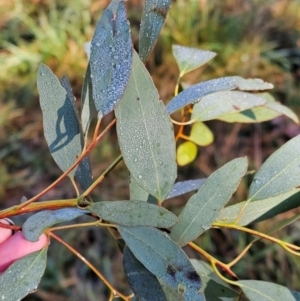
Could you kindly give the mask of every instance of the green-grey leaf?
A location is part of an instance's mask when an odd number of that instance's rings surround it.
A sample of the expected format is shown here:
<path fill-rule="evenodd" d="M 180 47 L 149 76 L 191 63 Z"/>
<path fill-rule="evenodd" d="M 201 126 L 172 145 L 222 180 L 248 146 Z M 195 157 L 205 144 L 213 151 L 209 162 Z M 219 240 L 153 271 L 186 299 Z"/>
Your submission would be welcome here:
<path fill-rule="evenodd" d="M 123 254 L 123 261 L 124 269 L 128 279 L 129 284 L 138 300 L 145 301 L 149 300 L 162 301 L 167 301 L 166 297 L 161 287 L 159 282 L 156 277 L 137 260 L 128 247 L 125 247 Z"/>
<path fill-rule="evenodd" d="M 145 201 L 149 203 L 157 205 L 158 203 L 157 199 L 152 195 L 150 194 L 137 183 L 135 179 L 131 176 L 130 177 L 130 200 L 134 200 Z"/>
<path fill-rule="evenodd" d="M 141 187 L 131 175 L 130 176 L 130 200 L 136 200 L 145 201 L 147 202 L 149 195 L 149 193 Z"/>
<path fill-rule="evenodd" d="M 197 272 L 200 276 L 202 280 L 203 284 L 201 289 L 208 301 L 220 301 L 224 300 L 229 301 L 234 301 L 238 300 L 239 295 L 236 291 L 232 290 L 228 284 L 224 281 L 219 278 L 213 270 L 210 265 L 200 260 L 192 259 L 190 260 Z"/>
<path fill-rule="evenodd" d="M 283 286 L 269 282 L 253 280 L 241 280 L 237 282 L 237 283 L 250 301 L 284 301 L 294 301 L 296 300 L 291 291 L 287 288 Z"/>
<path fill-rule="evenodd" d="M 36 290 L 41 278 L 43 275 L 46 267 L 47 255 L 47 248 L 45 248 L 40 251 L 32 253 L 18 260 L 11 265 L 4 273 L 0 275 L 0 292 L 1 300 L 8 301 L 16 301 L 23 300 L 24 297 Z"/>
<path fill-rule="evenodd" d="M 273 119 L 281 115 L 280 113 L 274 111 L 262 106 L 263 107 L 258 107 L 237 113 L 226 115 L 220 117 L 217 119 L 230 123 L 258 123 L 268 121 Z"/>
<path fill-rule="evenodd" d="M 132 176 L 141 187 L 160 201 L 164 200 L 169 193 L 177 175 L 175 140 L 172 123 L 164 105 L 159 99 L 158 93 L 148 72 L 136 53 L 134 53 L 133 68 L 129 83 L 122 99 L 115 110 L 117 121 L 117 130 L 120 147 L 125 162 Z"/>
<path fill-rule="evenodd" d="M 270 156 L 264 163 L 256 174 L 251 184 L 249 191 L 249 200 L 254 201 L 271 197 L 282 194 L 300 185 L 300 134 L 286 143 Z"/>
<path fill-rule="evenodd" d="M 143 12 L 140 26 L 139 41 L 139 55 L 142 61 L 145 62 L 149 55 L 156 42 L 162 28 L 165 22 L 165 20 L 171 5 L 172 0 L 146 0 Z"/>
<path fill-rule="evenodd" d="M 38 241 L 39 237 L 44 231 L 46 229 L 50 227 L 55 224 L 72 220 L 80 216 L 88 213 L 88 211 L 75 208 L 62 208 L 64 209 L 52 210 L 47 210 L 39 212 L 31 216 L 27 219 L 23 225 L 22 230 L 25 238 L 29 241 L 33 242 Z"/>
<path fill-rule="evenodd" d="M 87 137 L 90 124 L 94 116 L 94 112 L 96 111 L 94 103 L 93 96 L 92 82 L 91 77 L 90 64 L 88 64 L 88 65 L 84 79 L 83 87 L 82 87 L 81 108 L 82 108 L 81 113 L 81 120 L 84 136 L 85 137 Z"/>
<path fill-rule="evenodd" d="M 52 156 L 60 168 L 64 171 L 71 167 L 76 160 L 77 156 L 80 155 L 82 148 L 81 130 L 73 104 L 73 100 L 69 98 L 65 89 L 61 85 L 58 79 L 46 65 L 41 64 L 38 71 L 38 78 L 37 82 L 40 99 L 40 103 L 43 114 L 44 134 Z M 76 168 L 70 172 L 69 176 L 73 177 L 76 170 Z"/>
<path fill-rule="evenodd" d="M 100 117 L 104 116 L 113 110 L 118 101 L 120 100 L 125 90 L 131 73 L 132 57 L 133 50 L 130 31 L 130 25 L 126 18 L 126 8 L 123 0 L 113 0 L 105 10 L 97 25 L 91 44 L 90 62 L 93 98 L 98 112 Z"/>
<path fill-rule="evenodd" d="M 248 202 L 247 206 L 246 206 L 237 223 L 238 225 L 243 226 L 253 223 L 256 223 L 270 218 L 299 206 L 300 189 L 294 189 L 281 195 L 264 199 L 259 201 L 259 203 L 253 202 Z M 233 205 L 229 206 L 225 208 L 220 213 L 216 219 L 216 222 L 220 222 L 230 224 L 235 222 L 244 206 L 246 201 Z"/>
<path fill-rule="evenodd" d="M 206 180 L 206 178 L 203 179 L 191 180 L 189 180 L 175 183 L 172 188 L 168 196 L 167 195 L 167 199 L 176 197 L 192 191 L 197 190 L 203 185 Z"/>
<path fill-rule="evenodd" d="M 98 202 L 91 205 L 87 208 L 90 212 L 97 214 L 101 218 L 107 221 L 121 225 L 130 226 L 134 226 L 141 225 L 164 228 L 168 228 L 171 227 L 178 222 L 178 218 L 173 213 L 162 207 L 145 202 L 141 201 L 134 200 L 130 201 L 114 201 L 112 202 L 108 201 Z"/>
<path fill-rule="evenodd" d="M 205 297 L 199 291 L 201 284 L 201 279 L 194 269 L 188 258 L 181 248 L 170 239 L 168 235 L 154 228 L 141 226 L 137 227 L 119 227 L 119 232 L 136 258 L 153 274 L 157 277 L 159 281 L 164 283 L 174 289 L 178 289 L 178 285 L 185 288 L 183 296 L 185 301 L 204 301 Z"/>
<path fill-rule="evenodd" d="M 236 89 L 245 91 L 260 90 L 272 89 L 274 85 L 264 82 L 259 79 L 244 79 L 238 76 L 233 76 L 229 77 L 225 77 L 211 80 L 200 83 L 192 86 L 186 89 L 173 98 L 167 105 L 167 109 L 170 114 L 183 107 L 187 105 L 196 103 L 201 100 L 204 96 L 218 91 L 231 90 Z"/>
<path fill-rule="evenodd" d="M 91 186 L 93 181 L 92 179 L 93 179 L 90 163 L 89 158 L 87 157 L 85 157 L 79 164 L 75 173 L 75 178 L 79 183 L 83 190 L 84 189 L 85 190 Z"/>
<path fill-rule="evenodd" d="M 183 210 L 179 216 L 179 221 L 172 229 L 170 236 L 173 240 L 181 246 L 185 245 L 199 236 L 204 232 L 209 229 L 211 225 L 237 188 L 241 179 L 247 171 L 247 157 L 235 159 L 226 164 L 208 177 L 197 193 L 190 198 Z"/>
<path fill-rule="evenodd" d="M 177 45 L 173 45 L 172 48 L 173 55 L 175 58 L 177 62 L 180 72 L 180 76 L 182 76 L 187 73 L 195 69 L 200 67 L 205 64 L 217 55 L 216 54 L 215 52 L 207 51 L 195 48 L 188 47 Z"/>
<path fill-rule="evenodd" d="M 166 284 L 165 282 L 161 281 L 160 280 L 160 284 L 162 289 L 163 290 L 166 297 L 168 301 L 183 301 L 185 300 L 183 296 L 178 293 L 178 289 Z"/>
<path fill-rule="evenodd" d="M 262 97 L 249 93 L 237 91 L 220 91 L 204 96 L 199 102 L 194 105 L 192 114 L 191 119 L 199 121 L 205 121 L 219 118 L 225 115 L 234 113 L 242 111 L 265 104 L 266 100 Z"/>
<path fill-rule="evenodd" d="M 88 188 L 92 183 L 92 173 L 88 157 L 85 157 L 79 164 L 76 170 L 75 175 L 75 179 L 79 182 L 81 186 L 84 190 Z M 62 86 L 64 87 L 67 93 L 68 98 L 71 102 L 73 106 L 74 110 L 78 123 L 79 124 L 80 124 L 80 120 L 78 111 L 76 105 L 76 100 L 73 94 L 71 86 L 67 77 L 64 75 L 60 81 Z M 80 127 L 81 133 L 81 146 L 83 150 L 84 141 L 84 138 L 83 133 L 81 128 Z"/>
<path fill-rule="evenodd" d="M 271 120 L 281 115 L 285 115 L 294 121 L 294 122 L 299 123 L 299 120 L 296 114 L 291 110 L 285 106 L 275 101 L 274 97 L 270 93 L 263 93 L 255 94 L 266 99 L 266 103 L 261 107 L 257 107 L 250 110 L 246 110 L 242 112 L 223 116 L 217 118 L 226 122 L 233 122 L 248 123 L 261 122 Z"/>

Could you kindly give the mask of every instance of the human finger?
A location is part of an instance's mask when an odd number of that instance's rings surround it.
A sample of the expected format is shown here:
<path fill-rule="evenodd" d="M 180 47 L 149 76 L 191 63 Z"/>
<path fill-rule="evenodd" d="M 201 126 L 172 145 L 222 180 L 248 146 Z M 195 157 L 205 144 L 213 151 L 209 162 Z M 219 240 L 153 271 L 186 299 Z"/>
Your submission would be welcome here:
<path fill-rule="evenodd" d="M 0 272 L 3 272 L 10 265 L 15 261 L 29 254 L 42 249 L 46 245 L 47 241 L 47 236 L 44 234 L 42 234 L 37 242 L 33 242 L 27 241 L 24 237 L 22 232 L 18 232 L 7 239 L 4 243 L 0 245 Z"/>
<path fill-rule="evenodd" d="M 4 228 L 0 226 L 0 244 L 4 243 L 7 239 L 11 237 L 13 233 L 13 230 L 12 229 Z M 9 220 L 7 219 L 1 219 L 0 222 L 7 225 L 11 224 Z"/>

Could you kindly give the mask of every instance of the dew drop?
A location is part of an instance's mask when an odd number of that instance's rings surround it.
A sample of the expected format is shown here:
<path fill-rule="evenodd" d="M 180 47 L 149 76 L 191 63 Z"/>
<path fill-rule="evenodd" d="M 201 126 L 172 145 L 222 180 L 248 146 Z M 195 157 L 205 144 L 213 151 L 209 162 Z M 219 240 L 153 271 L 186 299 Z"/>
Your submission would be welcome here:
<path fill-rule="evenodd" d="M 96 46 L 99 47 L 100 45 L 99 41 L 98 43 L 97 41 Z"/>
<path fill-rule="evenodd" d="M 134 162 L 137 162 L 139 160 L 136 158 L 135 157 Z"/>
<path fill-rule="evenodd" d="M 141 179 L 142 179 L 142 175 L 138 175 L 138 178 Z"/>
<path fill-rule="evenodd" d="M 261 180 L 257 179 L 253 179 L 253 183 L 256 184 L 260 184 L 261 182 Z"/>

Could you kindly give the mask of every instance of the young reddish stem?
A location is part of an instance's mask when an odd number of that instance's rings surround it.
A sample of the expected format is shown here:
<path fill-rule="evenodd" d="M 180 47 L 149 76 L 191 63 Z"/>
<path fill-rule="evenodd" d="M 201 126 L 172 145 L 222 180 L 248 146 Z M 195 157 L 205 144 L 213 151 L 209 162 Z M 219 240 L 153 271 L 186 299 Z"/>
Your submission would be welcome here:
<path fill-rule="evenodd" d="M 81 260 L 101 279 L 109 289 L 113 292 L 115 296 L 117 296 L 126 301 L 129 301 L 130 299 L 130 295 L 129 297 L 124 295 L 116 290 L 107 280 L 95 267 L 94 265 L 93 265 L 84 257 L 72 247 L 59 237 L 50 231 L 49 230 L 49 235 L 55 239 L 63 245 Z"/>
<path fill-rule="evenodd" d="M 207 259 L 210 263 L 214 263 L 217 265 L 234 279 L 238 279 L 238 278 L 231 270 L 229 266 L 218 260 L 206 252 L 201 248 L 195 244 L 191 242 L 188 245 L 191 247 L 200 254 Z"/>
<path fill-rule="evenodd" d="M 9 217 L 17 215 L 31 212 L 35 211 L 44 210 L 48 209 L 49 210 L 59 209 L 69 207 L 76 207 L 78 204 L 78 200 L 80 199 L 68 199 L 64 200 L 57 200 L 47 201 L 29 204 L 28 206 L 19 209 L 19 205 L 14 206 L 1 211 L 0 218 L 1 219 L 2 218 Z"/>
<path fill-rule="evenodd" d="M 32 198 L 25 202 L 21 204 L 20 204 L 18 208 L 20 209 L 27 206 L 31 203 L 35 201 L 44 195 L 53 188 L 59 183 L 66 177 L 67 177 L 70 172 L 80 163 L 101 139 L 115 124 L 116 123 L 116 119 L 114 119 L 97 137 L 83 152 L 79 157 L 75 163 L 66 171 L 54 182 L 41 192 Z"/>
<path fill-rule="evenodd" d="M 103 174 L 98 177 L 93 183 L 82 195 L 82 197 L 85 197 L 89 195 L 103 180 L 110 171 L 124 158 L 122 157 L 124 156 L 120 155 L 119 156 L 103 173 Z"/>

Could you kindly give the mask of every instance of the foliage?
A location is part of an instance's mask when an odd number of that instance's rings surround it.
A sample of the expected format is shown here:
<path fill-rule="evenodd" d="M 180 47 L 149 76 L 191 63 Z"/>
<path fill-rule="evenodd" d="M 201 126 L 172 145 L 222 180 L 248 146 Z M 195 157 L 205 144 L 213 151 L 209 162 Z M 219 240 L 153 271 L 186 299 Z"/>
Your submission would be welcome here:
<path fill-rule="evenodd" d="M 38 211 L 27 219 L 22 228 L 25 237 L 31 241 L 36 241 L 41 233 L 46 233 L 49 239 L 57 240 L 86 263 L 107 286 L 111 292 L 109 300 L 118 297 L 124 300 L 136 299 L 141 300 L 240 300 L 242 295 L 252 300 L 298 300 L 297 293 L 277 284 L 251 280 L 240 280 L 231 269 L 257 240 L 264 239 L 279 245 L 288 253 L 299 256 L 300 247 L 272 236 L 273 232 L 298 219 L 298 215 L 265 232 L 256 231 L 246 226 L 299 206 L 296 196 L 300 184 L 299 169 L 300 164 L 299 147 L 300 136 L 295 137 L 271 155 L 254 176 L 247 199 L 235 205 L 225 206 L 236 191 L 248 168 L 247 157 L 237 158 L 228 162 L 205 179 L 175 183 L 177 175 L 176 152 L 176 141 L 180 138 L 188 140 L 187 153 L 177 150 L 177 161 L 187 163 L 195 156 L 189 152 L 196 145 L 208 145 L 214 138 L 202 121 L 215 119 L 255 123 L 281 115 L 285 115 L 298 122 L 297 116 L 286 107 L 274 101 L 269 95 L 261 92 L 273 88 L 272 84 L 259 79 L 247 79 L 237 76 L 232 76 L 208 80 L 191 86 L 179 92 L 179 85 L 184 74 L 198 68 L 215 56 L 215 53 L 176 45 L 173 49 L 180 71 L 174 96 L 166 106 L 160 99 L 151 77 L 143 63 L 153 48 L 167 16 L 171 1 L 146 0 L 141 23 L 139 55 L 133 50 L 126 8 L 123 0 L 112 0 L 102 15 L 91 43 L 89 61 L 83 86 L 82 106 L 79 114 L 69 81 L 64 76 L 60 81 L 45 64 L 40 65 L 38 72 L 38 88 L 43 116 L 45 138 L 52 156 L 63 173 L 57 180 L 35 196 L 18 205 L 0 211 L 0 218 Z M 59 230 L 93 226 L 105 228 L 112 234 L 124 256 L 124 268 L 134 295 L 126 295 L 120 292 L 88 261 L 54 232 Z M 47 261 L 47 246 L 41 251 L 27 256 L 17 261 L 0 276 L 2 300 L 19 300 L 35 289 L 39 282 Z M 227 264 L 213 257 L 192 241 L 212 228 L 231 229 L 254 235 L 258 238 L 244 249 L 236 259 Z M 97 201 L 93 191 L 116 166 L 123 159 L 130 174 L 130 200 Z M 102 174 L 93 180 L 88 155 L 115 124 L 121 153 Z M 74 188 L 75 198 L 36 202 L 68 176 Z M 178 217 L 163 206 L 165 200 L 194 190 L 198 190 L 188 201 Z M 183 250 L 183 245 L 194 249 L 208 261 L 210 266 L 198 260 L 190 260 Z M 175 138 L 172 120 L 169 115 L 178 110 L 182 111 L 179 131 Z M 58 223 L 69 221 L 86 214 L 91 219 L 85 223 L 54 227 Z M 91 143 L 86 139 L 95 111 L 97 119 Z M 113 109 L 116 117 L 100 132 L 100 126 Z M 182 135 L 184 124 L 193 124 L 190 136 Z M 21 269 L 20 281 L 16 281 Z M 227 277 L 218 268 L 223 270 Z"/>

